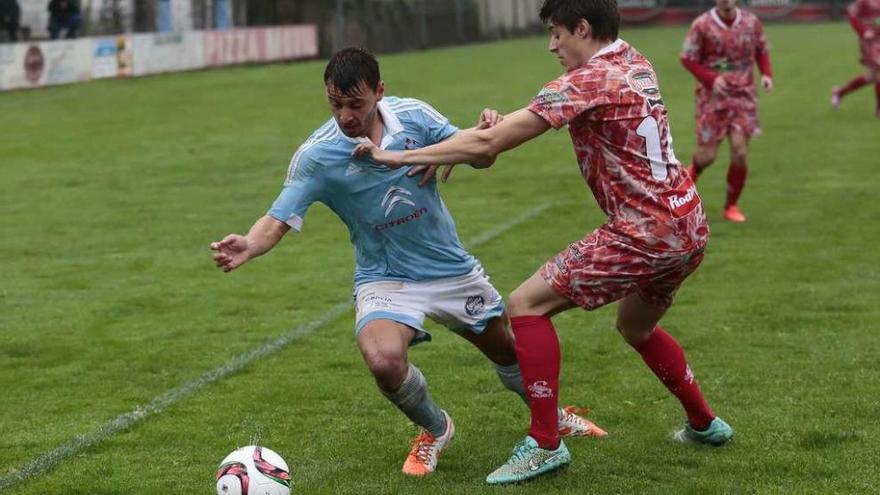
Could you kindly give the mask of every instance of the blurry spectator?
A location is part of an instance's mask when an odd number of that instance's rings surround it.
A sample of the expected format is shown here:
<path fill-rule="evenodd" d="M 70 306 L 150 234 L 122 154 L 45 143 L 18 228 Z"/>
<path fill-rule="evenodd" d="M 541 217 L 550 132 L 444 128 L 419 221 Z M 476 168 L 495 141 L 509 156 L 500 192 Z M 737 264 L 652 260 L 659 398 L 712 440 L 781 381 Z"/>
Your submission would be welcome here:
<path fill-rule="evenodd" d="M 0 0 L 0 27 L 8 33 L 10 41 L 15 42 L 18 40 L 19 23 L 20 15 L 20 9 L 17 0 Z"/>
<path fill-rule="evenodd" d="M 62 30 L 66 30 L 65 38 L 71 39 L 77 37 L 77 33 L 81 20 L 79 0 L 50 0 L 48 10 L 50 14 L 49 28 L 51 39 L 59 39 Z"/>

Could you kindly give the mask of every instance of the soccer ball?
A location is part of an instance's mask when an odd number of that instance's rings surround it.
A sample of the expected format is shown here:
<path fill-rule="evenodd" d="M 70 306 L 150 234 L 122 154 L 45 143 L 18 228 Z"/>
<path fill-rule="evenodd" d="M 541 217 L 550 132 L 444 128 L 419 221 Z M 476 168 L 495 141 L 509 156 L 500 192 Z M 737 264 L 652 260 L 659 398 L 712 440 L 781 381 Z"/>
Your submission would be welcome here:
<path fill-rule="evenodd" d="M 221 463 L 216 475 L 216 489 L 218 495 L 290 495 L 290 476 L 288 466 L 281 456 L 269 449 L 261 446 L 252 445 L 239 448 L 228 455 Z"/>

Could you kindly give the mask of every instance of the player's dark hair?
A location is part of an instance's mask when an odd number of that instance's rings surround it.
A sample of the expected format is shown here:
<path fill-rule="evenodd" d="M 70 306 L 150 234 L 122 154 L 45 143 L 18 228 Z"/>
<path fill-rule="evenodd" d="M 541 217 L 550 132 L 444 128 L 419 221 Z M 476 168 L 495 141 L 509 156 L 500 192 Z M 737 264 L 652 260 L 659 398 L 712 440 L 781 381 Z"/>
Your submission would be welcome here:
<path fill-rule="evenodd" d="M 620 25 L 620 16 L 616 0 L 545 0 L 539 14 L 541 21 L 546 24 L 550 23 L 566 27 L 570 32 L 574 32 L 580 19 L 584 19 L 591 25 L 593 38 L 600 41 L 613 41 L 617 39 Z"/>
<path fill-rule="evenodd" d="M 347 96 L 353 96 L 357 94 L 362 82 L 370 89 L 377 90 L 380 80 L 379 64 L 375 57 L 365 49 L 352 47 L 343 49 L 335 53 L 328 62 L 324 74 L 325 85 L 332 84 L 338 91 Z"/>

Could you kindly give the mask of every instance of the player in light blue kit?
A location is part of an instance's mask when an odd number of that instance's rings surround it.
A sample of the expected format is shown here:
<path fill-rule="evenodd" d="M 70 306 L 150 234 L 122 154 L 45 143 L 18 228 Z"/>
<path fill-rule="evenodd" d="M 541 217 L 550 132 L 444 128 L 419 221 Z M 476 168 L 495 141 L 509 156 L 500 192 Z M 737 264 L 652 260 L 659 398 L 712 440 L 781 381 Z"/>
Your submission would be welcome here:
<path fill-rule="evenodd" d="M 422 325 L 426 316 L 470 341 L 491 360 L 504 386 L 526 398 L 501 295 L 489 281 L 478 261 L 464 249 L 456 232 L 454 222 L 439 195 L 432 171 L 420 181 L 405 169 L 393 170 L 350 155 L 357 144 L 368 139 L 389 150 L 415 149 L 439 142 L 454 135 L 459 130 L 425 102 L 407 98 L 385 97 L 377 60 L 365 50 L 350 48 L 336 53 L 326 67 L 324 78 L 333 118 L 313 133 L 292 157 L 283 190 L 266 216 L 257 220 L 246 236 L 231 234 L 211 245 L 217 266 L 228 272 L 273 248 L 290 228 L 300 232 L 308 207 L 316 200 L 327 205 L 348 227 L 356 258 L 355 287 L 357 344 L 382 393 L 421 428 L 403 467 L 404 474 L 423 476 L 434 472 L 439 456 L 454 434 L 453 419 L 431 399 L 424 375 L 408 361 L 408 347 L 431 338 Z M 605 433 L 577 414 L 573 408 L 560 409 L 560 433 L 569 436 L 601 435 Z M 490 127 L 500 119 L 497 112 L 487 109 L 482 112 L 478 128 Z"/>

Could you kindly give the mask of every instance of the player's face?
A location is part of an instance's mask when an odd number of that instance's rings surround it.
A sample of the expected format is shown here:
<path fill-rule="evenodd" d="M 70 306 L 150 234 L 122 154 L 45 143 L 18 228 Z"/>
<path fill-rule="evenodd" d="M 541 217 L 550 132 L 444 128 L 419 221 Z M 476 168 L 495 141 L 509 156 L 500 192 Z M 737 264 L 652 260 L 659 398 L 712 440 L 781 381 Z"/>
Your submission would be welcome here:
<path fill-rule="evenodd" d="M 382 99 L 384 92 L 384 84 L 380 82 L 378 88 L 374 90 L 362 81 L 356 91 L 352 94 L 347 95 L 339 91 L 332 85 L 327 85 L 327 95 L 331 110 L 335 119 L 343 133 L 349 137 L 367 137 L 377 116 L 378 110 L 378 102 Z"/>
<path fill-rule="evenodd" d="M 588 48 L 585 37 L 581 35 L 580 31 L 587 28 L 580 26 L 576 29 L 576 33 L 572 33 L 566 26 L 551 24 L 548 26 L 550 33 L 549 51 L 555 55 L 563 66 L 568 71 L 575 69 L 580 66 L 588 60 Z"/>
<path fill-rule="evenodd" d="M 721 11 L 725 13 L 731 12 L 735 9 L 736 5 L 736 0 L 715 0 L 716 7 Z"/>

